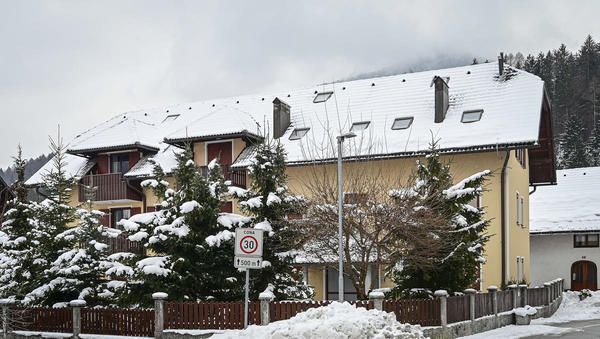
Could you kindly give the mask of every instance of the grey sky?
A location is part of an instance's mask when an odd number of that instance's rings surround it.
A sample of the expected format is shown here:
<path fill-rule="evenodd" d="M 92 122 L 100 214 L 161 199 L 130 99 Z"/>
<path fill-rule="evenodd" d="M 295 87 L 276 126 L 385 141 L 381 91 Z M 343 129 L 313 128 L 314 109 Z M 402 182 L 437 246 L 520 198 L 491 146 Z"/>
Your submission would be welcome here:
<path fill-rule="evenodd" d="M 440 1 L 214 1 L 0 1 L 0 167 L 8 166 L 19 142 L 28 158 L 47 152 L 47 135 L 55 135 L 59 123 L 66 142 L 82 131 L 120 112 L 175 103 L 314 84 L 387 68 L 405 69 L 422 61 L 440 58 L 494 58 L 499 51 L 532 53 L 557 47 L 563 41 L 571 51 L 577 49 L 588 33 L 600 40 L 600 27 L 597 23 L 600 1 Z"/>

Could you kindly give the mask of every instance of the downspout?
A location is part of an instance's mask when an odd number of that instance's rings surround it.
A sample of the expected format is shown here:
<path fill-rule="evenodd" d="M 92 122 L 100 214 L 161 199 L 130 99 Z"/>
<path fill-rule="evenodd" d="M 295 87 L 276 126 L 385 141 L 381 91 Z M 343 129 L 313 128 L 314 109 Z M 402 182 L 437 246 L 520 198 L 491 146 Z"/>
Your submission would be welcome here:
<path fill-rule="evenodd" d="M 126 183 L 127 187 L 131 189 L 135 192 L 139 194 L 142 198 L 143 209 L 142 209 L 141 213 L 146 213 L 146 197 L 143 191 L 139 190 L 130 183 L 130 179 L 128 178 L 124 178 Z"/>
<path fill-rule="evenodd" d="M 508 253 L 506 244 L 507 244 L 507 236 L 508 224 L 507 226 L 508 219 L 505 214 L 505 210 L 507 209 L 507 205 L 506 200 L 508 195 L 506 192 L 508 184 L 508 177 L 507 166 L 510 155 L 510 150 L 507 149 L 505 158 L 501 173 L 501 239 L 502 259 L 501 263 L 502 273 L 502 285 L 505 285 L 507 281 L 506 279 L 507 271 L 507 259 Z"/>
<path fill-rule="evenodd" d="M 536 192 L 537 186 L 538 185 L 533 185 L 533 190 L 529 192 L 529 195 L 531 195 Z"/>

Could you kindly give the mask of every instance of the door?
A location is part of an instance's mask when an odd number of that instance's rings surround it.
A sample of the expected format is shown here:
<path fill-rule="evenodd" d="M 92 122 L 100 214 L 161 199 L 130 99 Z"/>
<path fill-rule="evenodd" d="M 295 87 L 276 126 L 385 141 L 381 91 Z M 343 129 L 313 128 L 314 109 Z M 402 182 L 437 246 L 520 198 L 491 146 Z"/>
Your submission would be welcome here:
<path fill-rule="evenodd" d="M 232 142 L 231 141 L 227 142 L 207 143 L 207 161 L 208 163 L 215 158 L 219 158 L 219 164 L 228 166 L 232 164 Z"/>
<path fill-rule="evenodd" d="M 590 289 L 595 291 L 597 288 L 597 269 L 596 265 L 592 262 L 588 261 L 578 261 L 573 264 L 571 270 L 571 289 L 574 290 Z"/>

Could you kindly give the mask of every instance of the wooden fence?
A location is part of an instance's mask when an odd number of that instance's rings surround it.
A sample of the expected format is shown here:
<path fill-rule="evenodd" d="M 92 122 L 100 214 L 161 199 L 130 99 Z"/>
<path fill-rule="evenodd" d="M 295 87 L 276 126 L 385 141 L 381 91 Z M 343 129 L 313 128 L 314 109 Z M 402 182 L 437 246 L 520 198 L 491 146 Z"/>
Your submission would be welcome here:
<path fill-rule="evenodd" d="M 167 302 L 165 305 L 165 329 L 240 329 L 244 327 L 244 302 Z M 249 324 L 260 324 L 260 302 L 249 302 L 248 320 Z"/>
<path fill-rule="evenodd" d="M 109 308 L 103 309 L 83 308 L 81 311 L 81 319 L 82 333 L 113 335 L 140 336 L 150 337 L 154 335 L 154 318 L 155 314 L 153 309 L 121 309 Z"/>
<path fill-rule="evenodd" d="M 447 297 L 447 323 L 453 323 L 468 320 L 470 319 L 470 303 L 468 295 L 464 295 L 460 296 Z"/>
<path fill-rule="evenodd" d="M 71 308 L 31 307 L 33 308 L 11 308 L 10 312 L 14 328 L 24 330 L 46 332 L 72 332 L 72 321 L 73 317 Z"/>
<path fill-rule="evenodd" d="M 477 318 L 489 315 L 494 314 L 493 303 L 493 293 L 477 293 L 475 296 L 475 318 Z"/>
<path fill-rule="evenodd" d="M 528 291 L 528 297 L 527 304 L 534 307 L 537 306 L 541 306 L 547 304 L 547 292 L 545 288 L 543 287 L 539 287 L 535 288 L 529 288 Z"/>
<path fill-rule="evenodd" d="M 498 307 L 498 311 L 499 313 L 509 311 L 513 309 L 514 308 L 512 291 L 508 290 L 504 290 L 506 291 L 501 291 L 497 292 Z"/>
<path fill-rule="evenodd" d="M 403 323 L 418 324 L 422 326 L 440 326 L 440 301 L 437 299 L 414 299 L 410 300 L 383 300 L 383 310 L 389 312 L 394 312 L 398 321 Z"/>

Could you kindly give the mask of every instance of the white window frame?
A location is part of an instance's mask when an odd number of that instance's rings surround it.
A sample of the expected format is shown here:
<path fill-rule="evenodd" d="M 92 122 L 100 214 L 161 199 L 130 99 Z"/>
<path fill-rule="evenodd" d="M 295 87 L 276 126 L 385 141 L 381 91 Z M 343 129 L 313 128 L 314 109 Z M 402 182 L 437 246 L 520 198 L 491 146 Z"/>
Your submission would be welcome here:
<path fill-rule="evenodd" d="M 525 227 L 524 220 L 524 198 L 522 195 L 520 199 L 521 215 L 521 226 L 524 227 Z"/>
<path fill-rule="evenodd" d="M 221 140 L 216 140 L 206 141 L 204 142 L 205 160 L 205 165 L 203 166 L 208 166 L 209 162 L 208 155 L 208 144 L 230 142 L 231 144 L 231 154 L 232 158 L 231 161 L 232 165 L 234 160 L 235 159 L 234 148 L 234 139 L 223 139 Z M 210 159 L 211 162 L 214 159 Z"/>
<path fill-rule="evenodd" d="M 526 281 L 525 276 L 525 258 L 523 257 L 521 257 L 521 271 L 522 269 L 521 278 L 523 279 L 520 279 Z"/>
<path fill-rule="evenodd" d="M 518 191 L 516 193 L 516 224 L 519 225 L 520 225 L 520 195 Z"/>

